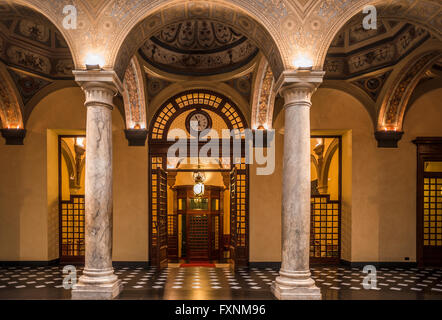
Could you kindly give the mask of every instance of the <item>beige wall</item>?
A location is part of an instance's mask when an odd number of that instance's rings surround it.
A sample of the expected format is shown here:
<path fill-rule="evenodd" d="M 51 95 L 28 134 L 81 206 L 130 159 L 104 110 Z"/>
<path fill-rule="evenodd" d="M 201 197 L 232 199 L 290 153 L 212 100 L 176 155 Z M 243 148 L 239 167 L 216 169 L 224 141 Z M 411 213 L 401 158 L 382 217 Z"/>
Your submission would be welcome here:
<path fill-rule="evenodd" d="M 67 88 L 55 92 L 44 98 L 35 108 L 27 124 L 27 133 L 24 146 L 6 146 L 2 140 L 0 146 L 0 236 L 0 261 L 45 261 L 58 258 L 58 177 L 57 134 L 79 134 L 84 133 L 86 114 L 84 106 L 84 96 L 80 88 Z M 113 111 L 114 166 L 114 261 L 146 261 L 148 252 L 147 187 L 147 147 L 129 147 L 124 136 L 124 124 L 121 116 L 117 110 Z"/>
<path fill-rule="evenodd" d="M 128 142 L 124 135 L 124 122 L 119 112 L 114 109 L 113 116 L 113 136 L 114 150 L 113 148 L 114 166 L 113 170 L 114 180 L 113 187 L 114 201 L 114 220 L 113 261 L 148 261 L 148 158 L 147 143 L 145 147 L 129 147 Z"/>
<path fill-rule="evenodd" d="M 250 206 L 249 210 L 250 214 L 249 219 L 250 246 L 249 257 L 251 262 L 271 262 L 280 261 L 281 257 L 281 223 L 282 183 L 282 165 L 283 143 L 283 135 L 278 131 L 282 126 L 283 120 L 280 116 L 275 122 L 276 133 L 275 138 L 275 172 L 271 175 L 257 175 L 256 170 L 257 166 L 253 164 L 250 167 Z"/>

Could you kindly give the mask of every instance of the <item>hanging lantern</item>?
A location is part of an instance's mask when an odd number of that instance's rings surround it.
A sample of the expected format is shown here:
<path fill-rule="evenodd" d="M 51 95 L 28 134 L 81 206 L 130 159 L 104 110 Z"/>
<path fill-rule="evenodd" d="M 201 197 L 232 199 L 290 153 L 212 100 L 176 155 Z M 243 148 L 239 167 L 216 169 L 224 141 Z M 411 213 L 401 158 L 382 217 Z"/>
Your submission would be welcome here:
<path fill-rule="evenodd" d="M 195 184 L 193 188 L 193 193 L 194 191 L 195 196 L 200 197 L 204 195 L 204 190 L 205 190 L 204 186 L 204 182 L 206 178 L 204 173 L 197 171 L 198 172 L 194 172 L 193 177 Z"/>

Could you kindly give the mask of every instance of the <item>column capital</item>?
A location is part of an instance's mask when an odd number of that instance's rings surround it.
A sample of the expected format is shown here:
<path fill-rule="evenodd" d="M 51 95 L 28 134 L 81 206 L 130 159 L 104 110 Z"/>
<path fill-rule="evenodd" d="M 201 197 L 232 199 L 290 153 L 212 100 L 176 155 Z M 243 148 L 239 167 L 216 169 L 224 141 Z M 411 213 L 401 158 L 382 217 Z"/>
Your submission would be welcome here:
<path fill-rule="evenodd" d="M 110 108 L 108 109 L 113 109 L 113 97 L 119 93 L 124 91 L 123 86 L 115 71 L 111 70 L 74 70 L 73 72 L 76 81 L 84 91 L 86 97 L 85 106 L 102 106 Z"/>
<path fill-rule="evenodd" d="M 282 73 L 275 86 L 276 90 L 284 97 L 286 106 L 293 105 L 291 104 L 306 102 L 304 103 L 310 104 L 310 100 L 312 95 L 316 90 L 322 82 L 325 72 L 321 71 L 302 70 L 292 71 L 287 70 Z"/>

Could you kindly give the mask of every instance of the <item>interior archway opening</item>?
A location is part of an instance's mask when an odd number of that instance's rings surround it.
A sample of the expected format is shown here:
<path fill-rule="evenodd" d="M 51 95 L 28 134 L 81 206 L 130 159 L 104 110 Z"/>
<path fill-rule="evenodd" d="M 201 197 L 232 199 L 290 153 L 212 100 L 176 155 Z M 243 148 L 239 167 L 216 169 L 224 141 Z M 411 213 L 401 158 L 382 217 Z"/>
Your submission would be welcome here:
<path fill-rule="evenodd" d="M 161 268 L 171 263 L 178 263 L 183 266 L 210 265 L 217 263 L 231 263 L 238 267 L 248 265 L 249 253 L 249 226 L 248 222 L 249 210 L 249 166 L 246 162 L 244 132 L 248 127 L 246 120 L 234 101 L 217 92 L 201 89 L 193 89 L 175 95 L 162 104 L 153 117 L 149 128 L 150 226 L 149 253 L 151 263 Z"/>

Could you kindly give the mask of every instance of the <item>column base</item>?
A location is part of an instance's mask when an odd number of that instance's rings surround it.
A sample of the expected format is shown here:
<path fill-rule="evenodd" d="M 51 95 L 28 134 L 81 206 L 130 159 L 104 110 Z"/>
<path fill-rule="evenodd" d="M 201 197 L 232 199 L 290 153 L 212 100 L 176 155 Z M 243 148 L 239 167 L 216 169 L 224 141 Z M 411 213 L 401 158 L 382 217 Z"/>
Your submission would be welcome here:
<path fill-rule="evenodd" d="M 77 284 L 73 288 L 71 295 L 72 300 L 109 300 L 118 296 L 123 289 L 123 285 L 116 275 L 113 272 L 113 268 L 103 270 L 89 269 L 85 269 Z"/>
<path fill-rule="evenodd" d="M 314 281 L 311 277 L 310 271 L 286 271 L 280 270 L 280 276 L 272 283 L 271 290 L 275 297 L 280 300 L 322 300 L 321 290 L 316 286 Z"/>

